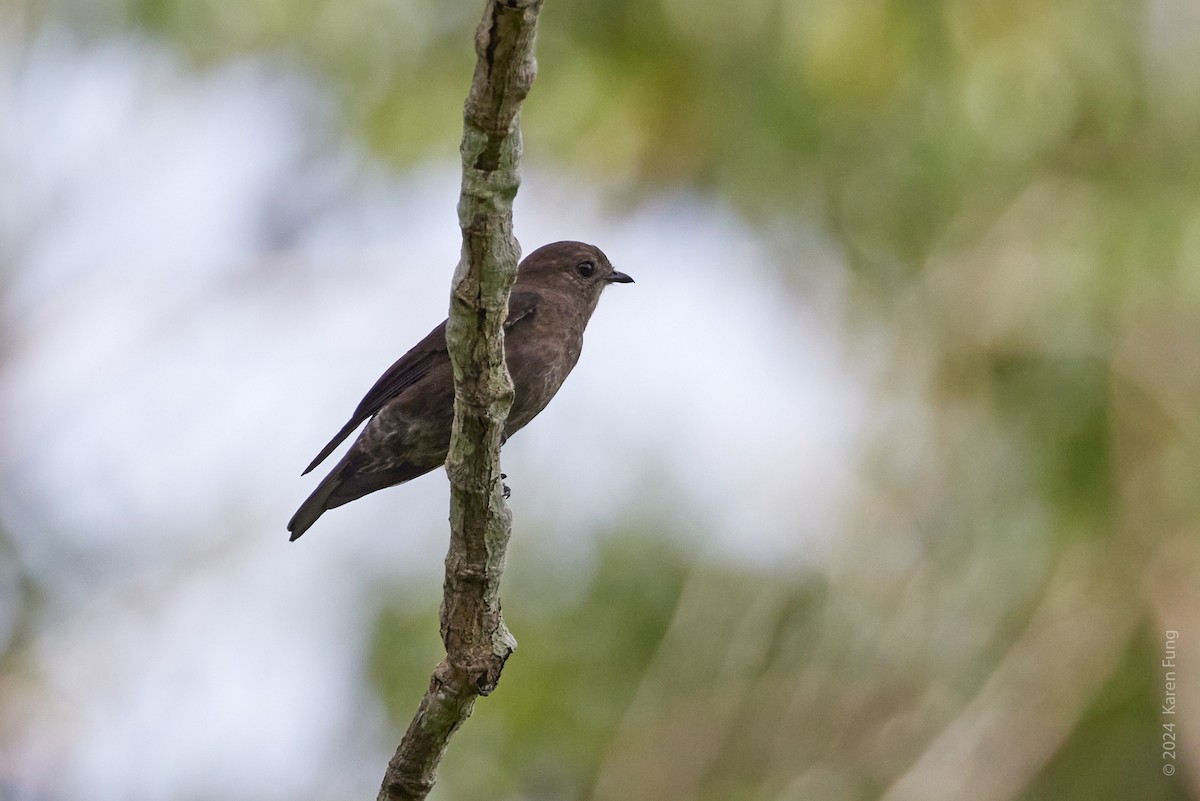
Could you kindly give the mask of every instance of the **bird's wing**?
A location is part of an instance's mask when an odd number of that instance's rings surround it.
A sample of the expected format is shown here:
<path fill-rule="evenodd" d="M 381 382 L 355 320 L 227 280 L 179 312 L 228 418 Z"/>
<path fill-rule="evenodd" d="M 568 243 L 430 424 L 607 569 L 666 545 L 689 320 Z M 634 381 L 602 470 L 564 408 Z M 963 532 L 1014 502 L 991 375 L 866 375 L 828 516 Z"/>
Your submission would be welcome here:
<path fill-rule="evenodd" d="M 531 319 L 536 313 L 541 297 L 536 292 L 520 290 L 511 292 L 509 300 L 508 315 L 504 324 L 506 333 L 523 320 Z"/>
<path fill-rule="evenodd" d="M 444 321 L 420 342 L 394 363 L 375 383 L 360 402 L 350 419 L 320 452 L 302 474 L 310 472 L 332 453 L 362 422 L 376 414 L 387 402 L 396 397 L 427 374 L 433 366 L 448 358 L 446 339 L 446 322 Z M 530 318 L 535 314 L 539 297 L 536 293 L 520 291 L 510 295 L 509 314 L 504 325 L 506 331 L 524 319 Z"/>
<path fill-rule="evenodd" d="M 316 457 L 305 470 L 305 474 L 314 469 L 361 423 L 378 412 L 386 403 L 427 374 L 433 365 L 448 358 L 445 336 L 446 323 L 442 322 L 428 335 L 393 364 L 375 383 L 360 402 L 350 419 Z"/>

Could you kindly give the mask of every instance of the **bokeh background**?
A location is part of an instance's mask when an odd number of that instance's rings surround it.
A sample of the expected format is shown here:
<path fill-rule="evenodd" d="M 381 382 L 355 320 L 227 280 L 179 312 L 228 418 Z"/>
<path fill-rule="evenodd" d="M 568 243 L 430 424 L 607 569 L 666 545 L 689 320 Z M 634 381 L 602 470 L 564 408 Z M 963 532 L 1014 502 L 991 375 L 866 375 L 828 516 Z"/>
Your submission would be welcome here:
<path fill-rule="evenodd" d="M 594 241 L 639 282 L 606 292 L 578 369 L 547 412 L 504 449 L 516 526 L 504 587 L 505 614 L 520 644 L 495 695 L 481 701 L 445 757 L 435 799 L 860 801 L 1200 798 L 1200 7 L 1185 0 L 743 0 L 548 0 L 539 27 L 540 74 L 523 113 L 526 153 L 515 227 L 525 249 L 563 237 Z M 457 147 L 480 4 L 406 0 L 3 0 L 0 18 L 0 800 L 174 801 L 370 798 L 440 655 L 436 619 L 446 535 L 447 481 L 437 473 L 331 513 L 291 545 L 283 525 L 318 479 L 297 475 L 390 362 L 444 317 L 456 253 Z"/>

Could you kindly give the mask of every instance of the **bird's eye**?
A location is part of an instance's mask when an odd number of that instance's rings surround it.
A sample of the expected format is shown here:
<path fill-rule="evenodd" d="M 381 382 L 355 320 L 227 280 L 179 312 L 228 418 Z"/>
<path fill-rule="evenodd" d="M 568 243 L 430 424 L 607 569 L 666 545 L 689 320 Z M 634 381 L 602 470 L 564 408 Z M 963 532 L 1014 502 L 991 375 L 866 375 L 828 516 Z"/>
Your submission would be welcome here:
<path fill-rule="evenodd" d="M 596 267 L 592 261 L 584 261 L 576 265 L 576 270 L 579 274 L 581 276 L 585 278 L 589 278 L 594 274 Z"/>

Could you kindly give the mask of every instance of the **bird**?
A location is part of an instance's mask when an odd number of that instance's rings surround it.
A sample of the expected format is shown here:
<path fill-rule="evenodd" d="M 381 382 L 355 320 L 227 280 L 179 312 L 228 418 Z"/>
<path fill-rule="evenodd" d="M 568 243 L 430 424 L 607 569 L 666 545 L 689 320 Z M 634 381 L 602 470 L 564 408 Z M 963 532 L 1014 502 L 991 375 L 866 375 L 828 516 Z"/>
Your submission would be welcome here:
<path fill-rule="evenodd" d="M 401 484 L 442 466 L 447 458 L 453 420 L 454 384 L 444 321 L 387 369 L 366 394 L 349 419 L 302 473 L 306 475 L 326 459 L 363 421 L 368 421 L 349 449 L 296 512 L 287 526 L 292 542 L 308 530 L 323 513 L 381 489 Z M 596 246 L 576 241 L 559 241 L 536 249 L 519 264 L 504 324 L 506 361 L 514 386 L 514 397 L 503 433 L 502 442 L 524 427 L 549 404 L 580 357 L 584 330 L 605 287 L 617 283 L 634 283 L 633 278 L 615 269 L 605 254 Z"/>

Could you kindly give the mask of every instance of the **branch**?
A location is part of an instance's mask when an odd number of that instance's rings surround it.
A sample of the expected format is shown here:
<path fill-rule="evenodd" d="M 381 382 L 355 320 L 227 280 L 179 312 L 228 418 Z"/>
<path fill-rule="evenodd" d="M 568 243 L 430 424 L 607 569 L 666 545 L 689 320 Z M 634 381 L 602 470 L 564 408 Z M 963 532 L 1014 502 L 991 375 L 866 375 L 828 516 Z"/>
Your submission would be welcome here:
<path fill-rule="evenodd" d="M 450 536 L 440 625 L 447 656 L 434 671 L 429 687 L 386 772 L 377 801 L 423 800 L 435 783 L 435 772 L 452 734 L 471 713 L 476 696 L 489 694 L 495 687 L 507 657 L 517 647 L 500 614 L 499 589 L 512 518 L 503 497 L 499 455 L 503 429 L 513 398 L 513 386 L 505 363 L 503 323 L 517 270 L 519 247 L 512 233 L 511 207 L 519 185 L 520 136 L 519 109 L 537 73 L 532 51 L 541 0 L 489 0 L 475 35 L 477 63 L 464 111 L 464 131 L 461 147 L 463 178 L 458 210 L 463 237 L 461 257 L 454 276 L 447 339 L 455 380 L 454 426 L 446 466 L 451 485 Z"/>

